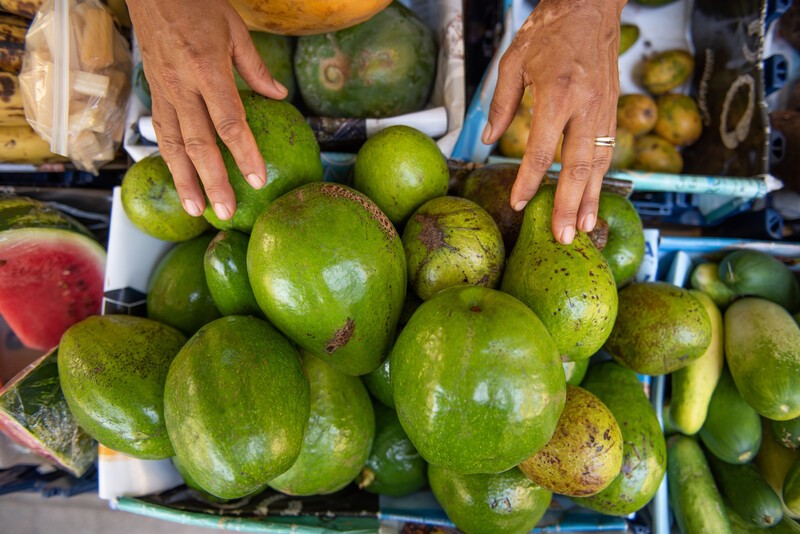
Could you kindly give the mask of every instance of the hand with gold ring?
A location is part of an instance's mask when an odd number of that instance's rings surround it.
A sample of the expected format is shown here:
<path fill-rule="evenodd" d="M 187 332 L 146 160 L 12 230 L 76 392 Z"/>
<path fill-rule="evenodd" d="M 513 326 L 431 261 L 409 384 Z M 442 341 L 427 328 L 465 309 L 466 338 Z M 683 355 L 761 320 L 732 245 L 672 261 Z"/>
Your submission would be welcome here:
<path fill-rule="evenodd" d="M 588 233 L 595 227 L 602 179 L 610 164 L 613 152 L 617 101 L 619 93 L 618 56 L 620 14 L 627 0 L 541 0 L 518 32 L 500 62 L 498 80 L 482 141 L 488 144 L 497 141 L 511 123 L 526 86 L 530 86 L 533 95 L 532 126 L 518 175 L 511 194 L 511 206 L 520 211 L 534 195 L 545 173 L 552 164 L 560 137 L 563 132 L 562 169 L 558 182 L 551 229 L 558 242 L 571 244 L 577 229 Z"/>

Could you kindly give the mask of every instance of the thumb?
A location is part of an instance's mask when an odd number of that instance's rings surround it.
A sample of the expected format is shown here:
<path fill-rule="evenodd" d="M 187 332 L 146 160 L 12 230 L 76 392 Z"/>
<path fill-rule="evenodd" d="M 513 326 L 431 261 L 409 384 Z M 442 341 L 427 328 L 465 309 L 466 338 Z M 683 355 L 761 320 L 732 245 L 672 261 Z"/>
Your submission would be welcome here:
<path fill-rule="evenodd" d="M 238 23 L 231 24 L 233 48 L 232 53 L 232 60 L 236 70 L 249 87 L 261 95 L 275 99 L 283 99 L 288 95 L 288 91 L 281 83 L 274 79 L 257 50 L 243 21 L 239 18 Z"/>
<path fill-rule="evenodd" d="M 524 92 L 523 81 L 514 57 L 509 49 L 501 59 L 498 70 L 498 78 L 489 110 L 488 122 L 482 136 L 482 143 L 491 144 L 497 141 L 509 126 L 516 112 Z"/>

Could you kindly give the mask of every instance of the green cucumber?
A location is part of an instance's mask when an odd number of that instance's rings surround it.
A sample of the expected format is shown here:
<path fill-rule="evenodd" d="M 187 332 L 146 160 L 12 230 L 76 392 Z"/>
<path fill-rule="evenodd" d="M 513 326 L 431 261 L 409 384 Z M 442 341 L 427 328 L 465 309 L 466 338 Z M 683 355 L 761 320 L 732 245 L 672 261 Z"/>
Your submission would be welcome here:
<path fill-rule="evenodd" d="M 784 480 L 782 492 L 783 499 L 786 506 L 791 513 L 796 515 L 800 515 L 800 460 L 798 458 L 788 472 Z"/>
<path fill-rule="evenodd" d="M 698 265 L 693 271 L 690 278 L 690 284 L 692 288 L 699 290 L 707 294 L 714 302 L 718 307 L 723 308 L 730 304 L 736 298 L 736 294 L 722 282 L 719 276 L 719 267 L 718 263 L 708 262 Z"/>
<path fill-rule="evenodd" d="M 775 302 L 791 312 L 797 311 L 800 300 L 800 287 L 794 275 L 785 264 L 775 258 L 764 253 L 753 250 L 737 250 L 725 256 L 719 266 L 719 275 L 724 284 L 735 293 L 740 296 L 756 296 Z"/>
<path fill-rule="evenodd" d="M 746 402 L 761 415 L 769 419 L 783 421 L 800 416 L 800 328 L 786 310 L 774 303 L 760 298 L 744 298 L 733 303 L 726 312 L 724 322 L 726 359 L 737 388 Z"/>
<path fill-rule="evenodd" d="M 703 355 L 687 366 L 674 372 L 672 376 L 671 416 L 676 428 L 686 435 L 693 435 L 701 429 L 706 418 L 708 407 L 722 371 L 724 363 L 723 348 L 723 324 L 722 315 L 712 299 L 701 291 L 689 290 L 700 301 L 708 314 L 711 324 L 711 342 Z"/>
<path fill-rule="evenodd" d="M 707 459 L 718 488 L 725 500 L 745 521 L 754 526 L 763 528 L 774 526 L 782 520 L 783 516 L 781 499 L 767 483 L 754 464 L 733 465 L 720 460 L 712 454 L 708 454 Z"/>
<path fill-rule="evenodd" d="M 681 534 L 707 533 L 722 534 L 733 532 L 725 510 L 723 500 L 717 488 L 700 445 L 692 438 L 680 435 L 670 437 L 667 443 L 667 471 L 670 503 Z"/>
<path fill-rule="evenodd" d="M 762 423 L 763 440 L 758 454 L 754 461 L 764 479 L 782 499 L 784 483 L 788 473 L 792 467 L 800 458 L 800 451 L 786 448 L 782 446 L 773 434 L 768 421 L 763 418 Z M 793 514 L 790 509 L 784 508 L 784 519 L 788 517 L 797 518 L 798 514 Z"/>
<path fill-rule="evenodd" d="M 711 453 L 721 460 L 733 464 L 748 463 L 758 453 L 762 439 L 762 434 L 760 417 L 744 400 L 739 393 L 727 367 L 722 374 L 712 396 L 705 422 L 699 433 L 701 440 Z"/>
<path fill-rule="evenodd" d="M 793 449 L 800 449 L 800 417 L 798 417 L 793 419 L 785 421 L 770 421 L 773 433 L 780 443 L 785 447 Z"/>

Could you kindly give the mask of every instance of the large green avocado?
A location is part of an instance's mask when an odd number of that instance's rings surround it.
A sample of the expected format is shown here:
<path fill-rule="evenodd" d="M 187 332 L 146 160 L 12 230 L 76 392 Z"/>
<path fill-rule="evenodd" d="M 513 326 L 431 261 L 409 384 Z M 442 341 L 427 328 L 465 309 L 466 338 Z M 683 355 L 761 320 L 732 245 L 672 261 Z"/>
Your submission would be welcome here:
<path fill-rule="evenodd" d="M 659 421 L 635 373 L 613 362 L 605 362 L 591 367 L 581 386 L 596 396 L 609 408 L 620 428 L 623 442 L 622 468 L 612 483 L 600 493 L 589 497 L 574 498 L 578 504 L 608 515 L 626 516 L 644 507 L 655 494 L 661 483 L 666 470 L 666 445 Z"/>
<path fill-rule="evenodd" d="M 375 433 L 375 419 L 371 399 L 360 379 L 337 370 L 309 353 L 301 351 L 301 357 L 310 385 L 310 416 L 306 429 L 304 441 L 299 457 L 289 470 L 270 481 L 269 486 L 283 493 L 291 495 L 322 495 L 332 493 L 343 488 L 355 478 L 367 460 Z"/>
<path fill-rule="evenodd" d="M 250 31 L 250 36 L 257 51 L 267 67 L 272 77 L 286 87 L 288 93 L 285 99 L 286 102 L 293 102 L 296 90 L 296 83 L 294 75 L 292 60 L 292 44 L 287 36 L 257 31 Z M 240 92 L 251 89 L 234 68 L 235 83 Z"/>
<path fill-rule="evenodd" d="M 149 319 L 125 315 L 90 316 L 72 327 L 62 336 L 58 354 L 58 369 L 61 388 L 70 410 L 82 428 L 100 443 L 110 448 L 138 458 L 151 459 L 163 459 L 173 455 L 173 450 L 167 435 L 164 412 L 164 387 L 170 364 L 186 341 L 186 337 L 176 329 Z"/>
<path fill-rule="evenodd" d="M 255 189 L 246 182 L 232 154 L 222 141 L 218 142 L 230 183 L 236 197 L 237 203 L 234 215 L 228 220 L 220 220 L 208 205 L 203 216 L 217 229 L 235 229 L 249 234 L 257 218 L 272 201 L 291 190 L 306 183 L 323 180 L 323 172 L 319 147 L 312 130 L 298 110 L 291 104 L 284 101 L 271 100 L 253 92 L 241 92 L 247 121 L 266 164 L 267 182 L 263 188 Z"/>
<path fill-rule="evenodd" d="M 246 257 L 249 236 L 235 230 L 221 231 L 212 239 L 207 248 L 204 257 L 204 271 L 207 284 L 214 303 L 222 315 L 254 315 L 258 316 L 262 314 L 251 288 L 247 272 Z"/>
<path fill-rule="evenodd" d="M 498 474 L 485 474 L 463 475 L 431 465 L 428 471 L 428 478 L 432 491 L 450 519 L 465 534 L 528 534 L 544 515 L 551 500 L 552 493 L 530 481 L 519 469 L 514 468 Z"/>
<path fill-rule="evenodd" d="M 589 359 L 601 347 L 611 332 L 617 313 L 618 299 L 614 277 L 605 259 L 585 233 L 578 231 L 572 244 L 563 246 L 553 238 L 551 225 L 555 194 L 555 185 L 543 185 L 525 209 L 523 223 L 518 240 L 507 262 L 501 285 L 502 290 L 518 298 L 532 309 L 544 324 L 555 342 L 560 354 L 571 360 Z"/>
<path fill-rule="evenodd" d="M 297 352 L 290 342 L 266 321 L 246 316 L 227 316 L 212 322 L 200 329 L 179 352 L 170 367 L 164 390 L 164 413 L 170 441 L 183 468 L 199 487 L 217 497 L 225 499 L 239 498 L 263 489 L 269 481 L 289 469 L 300 453 L 309 416 L 309 385 Z"/>
<path fill-rule="evenodd" d="M 391 348 L 406 292 L 406 265 L 402 243 L 393 225 L 372 201 L 352 189 L 333 183 L 313 183 L 298 188 L 275 201 L 259 218 L 253 230 L 247 252 L 248 275 L 257 301 L 269 320 L 297 344 L 343 372 L 355 375 L 367 374 L 377 368 Z"/>
<path fill-rule="evenodd" d="M 598 217 L 603 219 L 608 225 L 608 240 L 602 251 L 602 255 L 608 263 L 618 288 L 625 286 L 633 280 L 644 258 L 645 250 L 645 243 L 642 222 L 633 204 L 623 196 L 607 192 L 601 192 L 598 213 Z"/>
<path fill-rule="evenodd" d="M 619 291 L 619 314 L 608 339 L 605 348 L 617 362 L 639 373 L 650 375 L 660 375 L 669 373 L 685 367 L 702 356 L 711 342 L 711 324 L 708 314 L 700 301 L 687 290 L 662 282 L 645 282 L 631 284 Z"/>
<path fill-rule="evenodd" d="M 427 462 L 462 473 L 499 473 L 514 467 L 544 446 L 552 436 L 565 403 L 566 387 L 563 368 L 552 340 L 541 322 L 525 305 L 505 293 L 478 286 L 458 286 L 441 291 L 419 307 L 398 338 L 391 355 L 391 376 L 398 416 L 411 441 Z"/>
<path fill-rule="evenodd" d="M 317 115 L 331 117 L 387 117 L 400 115 L 421 109 L 426 103 L 434 78 L 436 59 L 436 46 L 431 32 L 413 12 L 398 2 L 394 2 L 365 22 L 337 32 L 299 37 L 294 59 L 295 72 L 302 97 L 309 109 Z"/>
<path fill-rule="evenodd" d="M 207 233 L 188 241 L 180 243 L 171 249 L 157 264 L 150 278 L 147 297 L 147 312 L 149 318 L 177 328 L 190 337 L 201 327 L 219 317 L 220 313 L 216 307 L 206 280 L 204 268 L 204 257 L 213 234 Z"/>
<path fill-rule="evenodd" d="M 376 427 L 375 439 L 368 459 L 357 480 L 359 487 L 369 492 L 392 496 L 403 496 L 420 489 L 427 483 L 427 464 L 414 447 L 401 425 L 395 411 L 376 402 L 374 406 Z"/>
<path fill-rule="evenodd" d="M 523 222 L 523 212 L 514 210 L 510 205 L 511 190 L 519 172 L 519 165 L 510 163 L 496 163 L 482 166 L 472 171 L 458 187 L 458 195 L 476 203 L 487 211 L 495 221 L 503 237 L 506 253 L 510 253 L 516 243 Z"/>

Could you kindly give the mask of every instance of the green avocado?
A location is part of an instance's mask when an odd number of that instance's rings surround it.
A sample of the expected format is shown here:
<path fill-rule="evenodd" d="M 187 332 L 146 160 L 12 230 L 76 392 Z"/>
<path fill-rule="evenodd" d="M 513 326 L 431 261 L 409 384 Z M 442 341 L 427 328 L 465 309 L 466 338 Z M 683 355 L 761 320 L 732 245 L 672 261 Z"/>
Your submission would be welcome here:
<path fill-rule="evenodd" d="M 229 180 L 237 201 L 235 213 L 229 220 L 220 220 L 209 204 L 203 215 L 213 227 L 223 230 L 232 228 L 249 234 L 259 215 L 278 197 L 306 183 L 323 180 L 323 172 L 319 146 L 310 127 L 301 113 L 291 104 L 284 101 L 271 100 L 253 92 L 241 92 L 241 96 L 245 111 L 247 123 L 253 134 L 260 152 L 265 160 L 267 175 L 266 185 L 260 189 L 255 189 L 245 181 L 232 153 L 222 141 L 218 142 Z"/>
<path fill-rule="evenodd" d="M 259 316 L 263 315 L 254 296 L 247 273 L 246 257 L 249 235 L 233 230 L 226 230 L 218 233 L 210 242 L 204 256 L 204 270 L 207 284 L 215 305 L 223 316 L 232 315 L 252 315 Z"/>
<path fill-rule="evenodd" d="M 633 280 L 643 261 L 645 253 L 645 242 L 642 222 L 633 204 L 623 196 L 607 192 L 601 192 L 598 213 L 598 217 L 606 221 L 608 225 L 608 240 L 601 253 L 608 263 L 618 288 L 625 286 Z"/>
<path fill-rule="evenodd" d="M 579 386 L 585 376 L 589 366 L 590 360 L 585 358 L 584 360 L 574 361 L 562 361 L 562 363 L 565 373 L 567 385 Z"/>
<path fill-rule="evenodd" d="M 377 369 L 390 350 L 406 293 L 406 265 L 402 243 L 393 225 L 373 202 L 357 191 L 335 183 L 312 183 L 298 188 L 278 199 L 260 216 L 252 232 L 247 253 L 248 275 L 257 301 L 269 320 L 297 344 L 341 371 L 354 375 L 362 375 Z"/>
<path fill-rule="evenodd" d="M 357 480 L 359 487 L 369 492 L 397 497 L 406 495 L 422 488 L 427 482 L 427 464 L 414 447 L 401 425 L 395 411 L 377 402 L 374 406 L 376 427 L 375 438 L 369 457 Z"/>
<path fill-rule="evenodd" d="M 641 374 L 654 375 L 666 374 L 685 367 L 702 356 L 711 342 L 711 322 L 703 304 L 687 290 L 662 282 L 644 282 L 629 284 L 619 292 L 619 314 L 608 339 L 604 347 L 617 362 Z"/>
<path fill-rule="evenodd" d="M 531 481 L 516 467 L 499 474 L 485 474 L 463 475 L 431 465 L 428 470 L 428 478 L 432 491 L 450 519 L 464 534 L 528 534 L 544 515 L 552 498 L 552 493 Z"/>
<path fill-rule="evenodd" d="M 270 480 L 287 471 L 295 462 L 300 454 L 310 411 L 309 384 L 296 350 L 288 340 L 266 321 L 247 316 L 227 316 L 205 325 L 181 349 L 170 367 L 164 390 L 164 413 L 169 439 L 182 466 L 192 480 L 206 492 L 223 499 L 239 498 L 262 490 Z"/>
<path fill-rule="evenodd" d="M 296 92 L 296 83 L 293 70 L 292 59 L 292 44 L 289 37 L 266 32 L 250 31 L 250 36 L 257 51 L 267 67 L 272 77 L 286 87 L 288 94 L 285 99 L 286 102 L 292 102 Z M 234 68 L 234 75 L 237 88 L 241 91 L 246 91 L 251 89 Z"/>
<path fill-rule="evenodd" d="M 578 231 L 571 245 L 561 245 L 553 236 L 551 225 L 555 194 L 555 185 L 543 185 L 525 209 L 523 223 L 517 243 L 507 262 L 501 285 L 502 290 L 519 299 L 533 310 L 546 327 L 556 344 L 560 355 L 572 361 L 589 358 L 600 349 L 611 332 L 617 313 L 617 293 L 614 277 L 606 260 L 585 233 Z"/>
<path fill-rule="evenodd" d="M 294 58 L 295 72 L 302 97 L 308 108 L 316 115 L 328 117 L 391 117 L 419 110 L 426 104 L 434 79 L 436 64 L 436 45 L 431 31 L 414 13 L 399 2 L 394 2 L 363 23 L 335 32 L 299 37 Z"/>
<path fill-rule="evenodd" d="M 220 313 L 215 304 L 208 286 L 203 265 L 206 251 L 213 234 L 208 233 L 181 243 L 172 248 L 157 264 L 150 278 L 147 297 L 147 312 L 149 318 L 177 328 L 190 337 L 201 327 L 219 317 Z"/>
<path fill-rule="evenodd" d="M 301 350 L 301 357 L 310 385 L 310 416 L 306 429 L 304 441 L 299 457 L 289 470 L 270 481 L 269 486 L 276 490 L 289 495 L 322 495 L 332 493 L 343 488 L 355 478 L 367 460 L 375 433 L 375 419 L 371 400 L 360 379 L 337 370 L 321 360 Z"/>
<path fill-rule="evenodd" d="M 427 462 L 461 473 L 499 473 L 514 467 L 544 446 L 552 436 L 565 403 L 566 387 L 563 368 L 552 340 L 541 322 L 523 303 L 502 292 L 478 286 L 463 285 L 443 290 L 421 305 L 398 337 L 391 355 L 391 376 L 397 413 L 402 425 L 415 447 Z"/>
<path fill-rule="evenodd" d="M 395 408 L 390 372 L 390 358 L 387 357 L 377 369 L 367 374 L 362 377 L 363 382 L 370 394 L 384 405 L 390 408 Z"/>
<path fill-rule="evenodd" d="M 599 398 L 609 409 L 620 427 L 623 443 L 622 468 L 612 483 L 598 494 L 588 497 L 575 498 L 576 503 L 608 515 L 626 516 L 644 507 L 655 494 L 663 479 L 666 471 L 666 445 L 659 421 L 635 373 L 613 362 L 606 362 L 592 366 L 581 386 Z"/>
<path fill-rule="evenodd" d="M 107 315 L 90 317 L 70 327 L 62 337 L 58 354 L 58 368 L 61 387 L 69 408 L 81 427 L 100 443 L 114 450 L 142 459 L 163 459 L 173 455 L 173 449 L 168 438 L 164 412 L 164 388 L 169 366 L 186 341 L 186 337 L 176 329 L 149 319 L 126 315 Z"/>
<path fill-rule="evenodd" d="M 519 165 L 510 163 L 495 163 L 479 167 L 472 171 L 458 187 L 458 195 L 474 202 L 486 210 L 496 222 L 503 238 L 506 254 L 510 254 L 516 243 L 523 222 L 523 212 L 514 210 L 510 205 L 510 195 L 519 171 Z"/>

